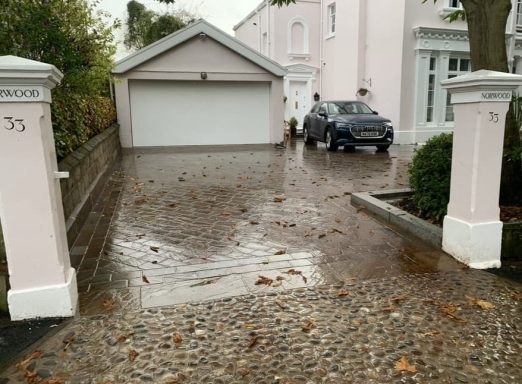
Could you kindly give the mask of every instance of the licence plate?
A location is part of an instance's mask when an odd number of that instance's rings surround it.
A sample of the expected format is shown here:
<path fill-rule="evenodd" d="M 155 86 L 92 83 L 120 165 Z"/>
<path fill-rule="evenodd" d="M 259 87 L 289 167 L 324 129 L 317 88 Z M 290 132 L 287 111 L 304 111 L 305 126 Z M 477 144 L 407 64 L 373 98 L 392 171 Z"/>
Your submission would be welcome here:
<path fill-rule="evenodd" d="M 361 136 L 364 137 L 374 137 L 379 136 L 379 132 L 361 132 Z"/>

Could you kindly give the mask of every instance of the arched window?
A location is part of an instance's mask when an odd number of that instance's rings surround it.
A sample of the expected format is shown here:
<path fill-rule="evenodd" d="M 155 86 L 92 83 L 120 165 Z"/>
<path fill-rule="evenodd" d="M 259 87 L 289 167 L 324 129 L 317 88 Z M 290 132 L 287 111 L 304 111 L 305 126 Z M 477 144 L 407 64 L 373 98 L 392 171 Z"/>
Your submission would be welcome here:
<path fill-rule="evenodd" d="M 289 21 L 288 28 L 288 54 L 309 54 L 309 31 L 308 26 L 305 22 L 301 17 L 296 17 Z"/>

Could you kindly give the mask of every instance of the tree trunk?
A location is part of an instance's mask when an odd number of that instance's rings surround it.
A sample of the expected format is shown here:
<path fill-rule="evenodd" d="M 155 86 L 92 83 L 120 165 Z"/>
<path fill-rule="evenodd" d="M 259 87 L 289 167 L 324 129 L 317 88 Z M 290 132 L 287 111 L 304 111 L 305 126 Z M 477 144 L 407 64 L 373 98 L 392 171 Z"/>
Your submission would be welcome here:
<path fill-rule="evenodd" d="M 466 14 L 469 35 L 471 62 L 474 71 L 484 69 L 502 72 L 509 72 L 506 48 L 506 39 L 505 30 L 512 5 L 510 0 L 461 0 Z M 513 113 L 513 103 L 511 105 L 506 118 L 500 201 L 501 205 L 509 205 L 522 204 L 522 165 L 520 157 L 520 136 L 519 127 Z"/>

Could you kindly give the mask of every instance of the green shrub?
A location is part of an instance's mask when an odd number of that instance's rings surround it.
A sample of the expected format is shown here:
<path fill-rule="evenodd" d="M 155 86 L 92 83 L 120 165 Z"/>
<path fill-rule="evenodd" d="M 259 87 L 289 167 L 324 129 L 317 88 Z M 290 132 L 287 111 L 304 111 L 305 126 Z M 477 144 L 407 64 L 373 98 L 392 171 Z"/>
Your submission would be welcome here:
<path fill-rule="evenodd" d="M 428 140 L 425 145 L 416 152 L 409 170 L 410 180 L 410 185 L 413 192 L 412 199 L 421 216 L 434 221 L 440 222 L 446 214 L 450 191 L 452 148 L 453 134 L 442 134 Z"/>
<path fill-rule="evenodd" d="M 102 132 L 113 124 L 116 119 L 116 112 L 112 101 L 108 98 L 100 96 L 88 96 L 57 91 L 53 96 L 52 111 L 53 129 L 58 160 L 62 159 L 93 137 Z"/>
<path fill-rule="evenodd" d="M 298 121 L 295 117 L 291 117 L 289 121 L 289 125 L 291 129 L 296 129 L 298 125 Z"/>

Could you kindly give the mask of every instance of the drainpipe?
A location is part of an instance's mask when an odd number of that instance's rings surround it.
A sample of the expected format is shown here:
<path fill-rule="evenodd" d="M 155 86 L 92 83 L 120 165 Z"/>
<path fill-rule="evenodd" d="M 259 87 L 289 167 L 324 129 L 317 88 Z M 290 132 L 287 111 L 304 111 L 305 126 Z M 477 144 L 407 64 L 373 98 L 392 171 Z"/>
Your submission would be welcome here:
<path fill-rule="evenodd" d="M 357 88 L 361 86 L 363 81 L 367 76 L 366 72 L 367 38 L 367 0 L 359 0 L 359 12 L 358 45 L 358 68 L 357 73 L 358 77 L 357 84 Z"/>
<path fill-rule="evenodd" d="M 323 94 L 323 58 L 324 60 L 323 54 L 324 26 L 324 22 L 323 17 L 324 19 L 323 10 L 324 0 L 321 0 L 321 21 L 319 24 L 319 93 L 322 98 Z"/>
<path fill-rule="evenodd" d="M 270 5 L 270 0 L 266 0 L 267 12 L 267 54 L 268 58 L 271 58 L 271 28 Z"/>

